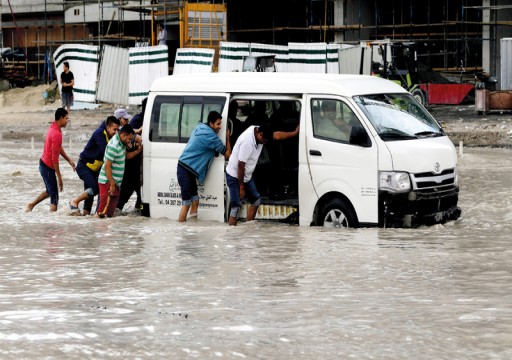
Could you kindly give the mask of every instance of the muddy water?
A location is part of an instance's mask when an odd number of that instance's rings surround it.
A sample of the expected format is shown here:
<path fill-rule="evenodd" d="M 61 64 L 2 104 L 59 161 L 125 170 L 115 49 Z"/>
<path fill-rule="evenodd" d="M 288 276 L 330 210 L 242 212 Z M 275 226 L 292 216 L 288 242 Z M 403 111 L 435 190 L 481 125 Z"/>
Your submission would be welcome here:
<path fill-rule="evenodd" d="M 512 359 L 512 184 L 512 151 L 504 149 L 466 149 L 460 160 L 460 174 L 462 219 L 448 224 L 417 229 L 360 229 L 341 232 L 261 223 L 243 224 L 235 229 L 219 223 L 193 222 L 182 225 L 174 221 L 142 218 L 132 214 L 104 220 L 66 216 L 65 211 L 50 215 L 48 202 L 42 203 L 30 215 L 23 212 L 24 205 L 43 189 L 37 166 L 42 144 L 19 143 L 0 141 L 0 247 L 0 359 L 46 358 L 122 358 L 335 359 Z M 62 160 L 65 190 L 61 195 L 61 206 L 80 191 L 82 184 Z M 83 145 L 71 145 L 70 154 L 75 158 Z"/>

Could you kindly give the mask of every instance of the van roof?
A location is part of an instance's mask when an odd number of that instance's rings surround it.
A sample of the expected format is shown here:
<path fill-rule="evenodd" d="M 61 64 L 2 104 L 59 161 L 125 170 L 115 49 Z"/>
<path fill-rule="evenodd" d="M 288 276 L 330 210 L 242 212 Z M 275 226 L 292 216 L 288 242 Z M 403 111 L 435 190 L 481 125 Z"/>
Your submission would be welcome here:
<path fill-rule="evenodd" d="M 364 75 L 349 75 L 306 73 L 234 72 L 222 72 L 220 73 L 197 73 L 173 75 L 156 79 L 151 86 L 151 92 L 212 92 L 266 94 L 300 94 L 304 93 L 325 94 L 337 94 L 350 97 L 352 96 L 382 93 L 406 93 L 406 90 L 394 82 L 377 77 Z"/>

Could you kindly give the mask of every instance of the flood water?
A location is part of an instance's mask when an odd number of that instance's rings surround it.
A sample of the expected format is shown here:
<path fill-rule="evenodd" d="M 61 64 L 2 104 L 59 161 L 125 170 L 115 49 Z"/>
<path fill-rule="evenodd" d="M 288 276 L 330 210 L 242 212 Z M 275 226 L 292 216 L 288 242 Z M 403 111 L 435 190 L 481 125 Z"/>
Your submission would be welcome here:
<path fill-rule="evenodd" d="M 142 218 L 132 214 L 104 220 L 67 216 L 63 211 L 50 215 L 48 199 L 27 215 L 23 207 L 44 189 L 37 165 L 43 144 L 1 141 L 0 146 L 1 209 L 0 214 L 0 359 L 46 358 L 212 359 L 512 359 L 512 149 L 468 149 L 459 157 L 462 217 L 457 222 L 416 229 L 355 229 L 339 231 L 263 223 L 242 224 L 234 229 L 219 223 L 198 221 L 181 224 L 171 220 Z M 59 208 L 82 190 L 82 183 L 62 159 L 64 184 Z M 75 160 L 84 144 L 76 144 L 68 152 Z"/>

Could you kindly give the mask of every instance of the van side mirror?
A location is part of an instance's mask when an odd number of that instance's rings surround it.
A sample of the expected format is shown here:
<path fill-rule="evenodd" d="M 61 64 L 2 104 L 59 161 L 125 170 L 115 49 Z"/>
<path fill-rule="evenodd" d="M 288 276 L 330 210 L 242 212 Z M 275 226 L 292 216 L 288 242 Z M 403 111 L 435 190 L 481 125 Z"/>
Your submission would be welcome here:
<path fill-rule="evenodd" d="M 353 126 L 350 133 L 349 142 L 350 144 L 365 147 L 371 147 L 371 141 L 365 129 L 361 126 Z"/>

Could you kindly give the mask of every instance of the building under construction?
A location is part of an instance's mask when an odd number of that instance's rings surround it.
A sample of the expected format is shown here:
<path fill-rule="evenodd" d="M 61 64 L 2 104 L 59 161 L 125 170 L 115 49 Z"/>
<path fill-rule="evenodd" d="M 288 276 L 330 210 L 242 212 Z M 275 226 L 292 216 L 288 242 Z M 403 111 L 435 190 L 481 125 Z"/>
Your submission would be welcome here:
<path fill-rule="evenodd" d="M 427 0 L 423 1 L 405 0 L 257 0 L 195 1 L 161 0 L 106 1 L 102 0 L 46 0 L 35 3 L 31 0 L 2 0 L 1 44 L 3 62 L 22 64 L 27 74 L 39 79 L 43 78 L 51 50 L 64 43 L 105 44 L 124 47 L 156 43 L 156 24 L 161 23 L 166 29 L 166 43 L 169 49 L 169 63 L 171 72 L 176 49 L 186 47 L 204 47 L 218 49 L 221 41 L 248 42 L 282 45 L 292 42 L 320 42 L 350 44 L 388 39 L 395 42 L 413 42 L 419 45 L 418 56 L 420 61 L 435 70 L 447 72 L 483 73 L 500 78 L 500 40 L 512 36 L 512 0 Z"/>

